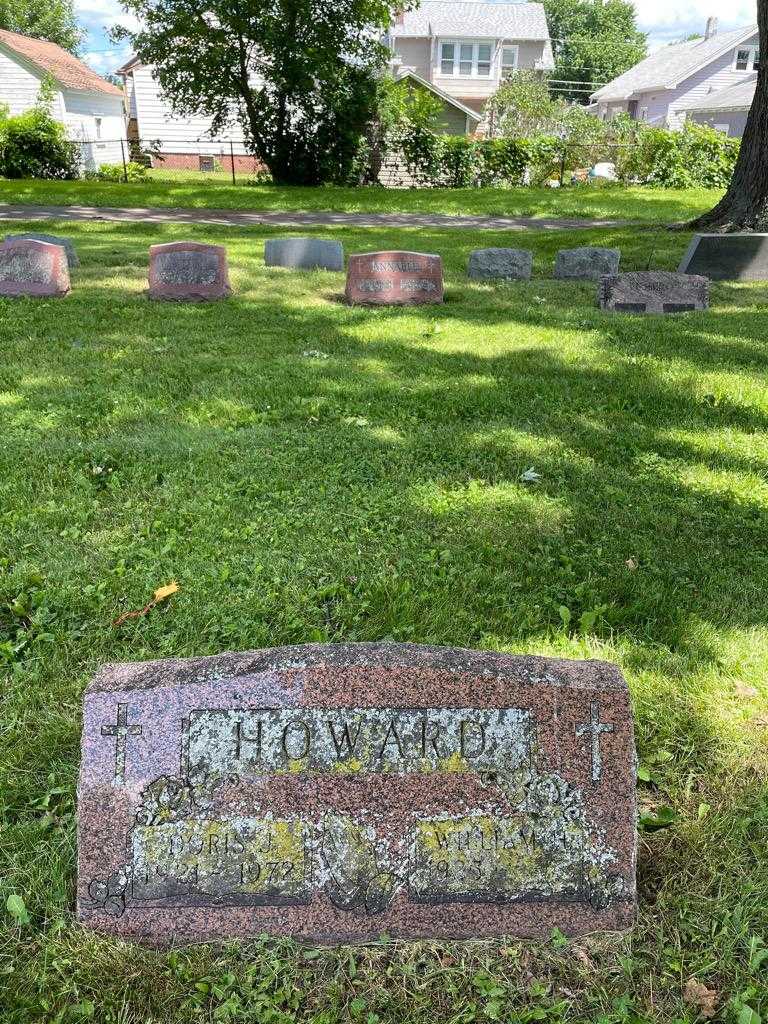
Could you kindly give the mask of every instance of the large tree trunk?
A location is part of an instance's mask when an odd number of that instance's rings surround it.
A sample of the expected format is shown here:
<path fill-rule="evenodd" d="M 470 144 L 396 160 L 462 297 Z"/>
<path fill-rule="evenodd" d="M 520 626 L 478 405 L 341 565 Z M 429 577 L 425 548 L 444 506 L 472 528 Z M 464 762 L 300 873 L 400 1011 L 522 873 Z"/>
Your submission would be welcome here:
<path fill-rule="evenodd" d="M 760 52 L 760 62 L 754 99 L 748 117 L 739 154 L 730 185 L 722 200 L 710 211 L 691 223 L 690 228 L 728 231 L 751 230 L 768 230 L 768 0 L 757 0 Z"/>

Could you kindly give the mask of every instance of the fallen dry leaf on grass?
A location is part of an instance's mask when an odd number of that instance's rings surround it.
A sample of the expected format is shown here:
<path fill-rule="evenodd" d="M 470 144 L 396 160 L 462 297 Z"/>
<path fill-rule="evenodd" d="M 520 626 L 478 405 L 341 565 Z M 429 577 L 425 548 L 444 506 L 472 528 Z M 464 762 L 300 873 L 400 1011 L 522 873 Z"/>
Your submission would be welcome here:
<path fill-rule="evenodd" d="M 697 1008 L 699 1015 L 707 1019 L 713 1018 L 717 1011 L 718 994 L 716 990 L 710 989 L 705 985 L 694 978 L 690 978 L 684 987 L 683 996 L 684 1001 Z"/>
<path fill-rule="evenodd" d="M 153 599 L 143 608 L 135 611 L 125 612 L 112 622 L 113 627 L 119 627 L 127 621 L 140 618 L 148 614 L 151 610 L 174 594 L 178 592 L 179 586 L 174 580 L 171 583 L 155 590 Z"/>
<path fill-rule="evenodd" d="M 162 602 L 172 595 L 179 591 L 179 585 L 174 581 L 167 585 L 159 588 L 154 593 L 154 601 L 158 603 Z"/>

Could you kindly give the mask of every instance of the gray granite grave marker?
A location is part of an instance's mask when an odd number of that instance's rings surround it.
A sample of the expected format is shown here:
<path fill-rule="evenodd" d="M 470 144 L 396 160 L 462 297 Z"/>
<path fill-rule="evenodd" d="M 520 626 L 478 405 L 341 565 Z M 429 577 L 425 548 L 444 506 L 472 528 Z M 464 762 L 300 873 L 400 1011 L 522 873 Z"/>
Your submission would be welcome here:
<path fill-rule="evenodd" d="M 579 247 L 572 249 L 560 250 L 556 257 L 554 275 L 555 279 L 569 279 L 597 281 L 604 275 L 615 275 L 619 273 L 620 250 L 610 248 L 588 247 Z"/>
<path fill-rule="evenodd" d="M 698 274 L 714 280 L 768 281 L 768 233 L 733 233 L 729 234 L 695 234 L 679 266 L 679 273 Z"/>
<path fill-rule="evenodd" d="M 473 251 L 470 255 L 468 270 L 468 276 L 475 280 L 530 280 L 532 272 L 533 255 L 531 251 L 511 248 L 486 248 Z"/>
<path fill-rule="evenodd" d="M 632 272 L 602 277 L 598 286 L 598 303 L 602 309 L 618 312 L 669 314 L 708 309 L 709 303 L 709 281 L 705 277 L 662 271 Z"/>
<path fill-rule="evenodd" d="M 279 239 L 268 239 L 265 244 L 265 262 L 267 266 L 309 270 L 322 269 L 333 271 L 340 271 L 344 269 L 344 252 L 342 244 L 335 241 L 313 238 L 283 238 Z"/>

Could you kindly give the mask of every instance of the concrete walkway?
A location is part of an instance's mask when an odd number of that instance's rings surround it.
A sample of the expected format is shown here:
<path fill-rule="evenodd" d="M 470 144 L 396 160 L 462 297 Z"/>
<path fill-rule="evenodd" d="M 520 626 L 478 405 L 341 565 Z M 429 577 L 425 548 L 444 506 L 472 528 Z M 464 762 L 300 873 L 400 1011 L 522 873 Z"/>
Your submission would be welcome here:
<path fill-rule="evenodd" d="M 127 208 L 68 206 L 43 206 L 0 203 L 0 220 L 20 220 L 29 221 L 55 219 L 81 221 L 101 221 L 205 224 L 241 227 L 270 226 L 293 228 L 337 227 L 422 228 L 468 228 L 478 230 L 566 230 L 626 226 L 631 221 L 483 216 L 452 216 L 435 214 L 391 213 L 282 212 L 173 208 Z"/>

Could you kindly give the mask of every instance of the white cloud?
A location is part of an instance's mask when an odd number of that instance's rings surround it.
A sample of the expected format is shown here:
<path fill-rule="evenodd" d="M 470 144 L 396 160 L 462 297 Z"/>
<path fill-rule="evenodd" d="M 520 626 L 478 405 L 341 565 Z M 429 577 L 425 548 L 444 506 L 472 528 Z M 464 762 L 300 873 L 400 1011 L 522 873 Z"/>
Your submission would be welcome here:
<path fill-rule="evenodd" d="M 756 23 L 756 0 L 733 0 L 725 11 L 713 0 L 637 0 L 633 0 L 637 14 L 638 28 L 649 35 L 649 42 L 652 49 L 695 32 L 703 34 L 707 18 L 712 15 L 718 17 L 719 31 L 726 31 Z"/>

